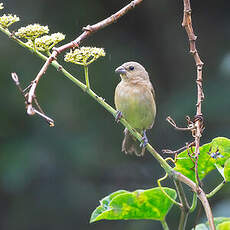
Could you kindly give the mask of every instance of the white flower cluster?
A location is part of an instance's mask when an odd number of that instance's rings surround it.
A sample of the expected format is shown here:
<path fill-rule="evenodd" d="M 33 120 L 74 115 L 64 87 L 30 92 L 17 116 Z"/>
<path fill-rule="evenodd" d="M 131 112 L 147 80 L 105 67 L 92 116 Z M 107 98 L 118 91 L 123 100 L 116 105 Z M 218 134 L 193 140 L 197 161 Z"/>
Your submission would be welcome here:
<path fill-rule="evenodd" d="M 36 38 L 44 34 L 48 34 L 49 30 L 48 26 L 42 26 L 39 24 L 32 24 L 34 25 L 29 25 L 25 27 L 21 27 L 15 34 L 17 36 L 21 38 L 26 38 L 26 39 L 34 41 Z"/>
<path fill-rule="evenodd" d="M 56 44 L 65 39 L 65 35 L 59 32 L 58 33 L 50 34 L 52 35 L 47 35 L 37 38 L 34 40 L 35 44 L 35 49 L 36 49 L 40 51 L 47 51 L 54 47 Z M 30 47 L 33 47 L 33 43 L 30 39 L 27 43 Z"/>
<path fill-rule="evenodd" d="M 13 24 L 14 23 L 20 20 L 19 17 L 18 17 L 15 15 L 7 14 L 9 15 L 4 14 L 4 15 L 0 17 L 0 25 L 2 28 L 6 28 Z M 0 4 L 0 8 L 1 10 L 1 6 Z"/>
<path fill-rule="evenodd" d="M 65 55 L 65 61 L 67 62 L 71 62 L 77 64 L 86 66 L 90 64 L 99 58 L 99 57 L 104 56 L 105 56 L 105 52 L 103 48 L 89 47 L 82 47 L 73 51 L 74 50 L 72 50 Z"/>

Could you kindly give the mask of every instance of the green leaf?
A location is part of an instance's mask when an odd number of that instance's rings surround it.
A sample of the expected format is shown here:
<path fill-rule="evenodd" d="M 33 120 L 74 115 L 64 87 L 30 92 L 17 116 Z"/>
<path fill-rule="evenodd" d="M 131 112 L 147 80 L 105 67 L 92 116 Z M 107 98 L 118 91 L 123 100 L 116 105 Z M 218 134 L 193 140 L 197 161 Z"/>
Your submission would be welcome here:
<path fill-rule="evenodd" d="M 230 158 L 228 159 L 227 159 L 224 165 L 224 173 L 225 181 L 230 181 Z"/>
<path fill-rule="evenodd" d="M 200 147 L 200 154 L 198 160 L 198 174 L 200 179 L 202 180 L 207 174 L 213 170 L 218 168 L 221 173 L 221 168 L 224 164 L 226 160 L 230 158 L 230 139 L 223 137 L 218 137 L 214 139 L 213 138 L 212 142 L 205 144 L 204 145 Z M 193 147 L 191 152 L 190 148 L 189 153 L 191 157 L 189 157 L 187 149 L 178 155 L 177 160 L 175 164 L 176 165 L 174 169 L 179 172 L 180 172 L 192 180 L 195 181 L 195 176 L 194 163 L 191 159 L 195 160 L 193 156 L 194 156 L 193 152 L 195 151 Z M 229 173 L 229 166 L 227 170 L 225 171 Z"/>
<path fill-rule="evenodd" d="M 228 217 L 218 217 L 214 218 L 215 227 L 216 226 L 217 226 L 222 223 L 225 222 L 226 222 L 230 221 L 230 218 Z M 208 223 L 209 222 L 205 223 L 208 224 Z"/>
<path fill-rule="evenodd" d="M 217 226 L 217 230 L 229 230 L 230 228 L 230 221 L 227 221 L 222 223 Z"/>
<path fill-rule="evenodd" d="M 100 201 L 100 206 L 97 207 L 92 214 L 90 221 L 91 223 L 97 221 L 104 219 L 111 220 L 143 219 L 163 220 L 172 206 L 173 202 L 165 196 L 159 187 L 155 188 L 146 190 L 137 190 L 133 192 L 129 192 L 124 190 L 120 190 L 107 196 Z M 163 188 L 166 193 L 173 199 L 176 199 L 177 194 L 174 189 L 167 188 Z"/>
<path fill-rule="evenodd" d="M 219 218 L 214 218 L 214 223 L 217 230 L 229 230 L 230 228 L 230 218 L 224 217 L 217 217 Z M 209 225 L 207 221 L 204 225 L 204 223 L 197 225 L 195 229 L 198 230 L 209 230 Z M 194 229 L 195 228 L 191 229 L 194 230 Z"/>
<path fill-rule="evenodd" d="M 121 194 L 127 193 L 129 191 L 124 190 L 120 190 L 118 191 L 117 191 L 113 193 L 108 196 L 104 197 L 101 201 L 100 199 L 100 206 L 97 207 L 94 211 L 91 216 L 91 220 L 89 221 L 92 222 L 94 221 L 90 221 L 95 219 L 99 216 L 97 215 L 99 215 L 105 211 L 109 208 L 109 205 L 112 199 L 117 196 Z"/>

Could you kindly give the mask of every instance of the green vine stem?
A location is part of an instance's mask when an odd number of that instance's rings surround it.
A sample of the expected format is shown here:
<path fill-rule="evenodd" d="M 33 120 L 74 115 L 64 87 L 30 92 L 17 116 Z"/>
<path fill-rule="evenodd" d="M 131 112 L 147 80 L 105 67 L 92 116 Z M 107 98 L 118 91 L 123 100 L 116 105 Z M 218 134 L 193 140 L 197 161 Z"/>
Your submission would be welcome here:
<path fill-rule="evenodd" d="M 90 85 L 88 71 L 88 66 L 84 66 L 85 80 L 87 89 L 90 89 Z"/>
<path fill-rule="evenodd" d="M 185 228 L 186 226 L 189 213 L 190 212 L 186 212 L 183 210 L 181 210 L 180 219 L 179 223 L 178 230 L 185 230 Z"/>
<path fill-rule="evenodd" d="M 165 219 L 161 221 L 162 226 L 164 230 L 169 230 L 169 228 L 166 221 L 165 220 Z"/>
<path fill-rule="evenodd" d="M 186 226 L 189 213 L 189 206 L 184 190 L 182 185 L 180 181 L 175 180 L 174 182 L 176 187 L 176 189 L 178 193 L 181 204 L 182 204 L 181 208 L 181 212 L 179 224 L 178 230 L 185 230 L 185 228 Z"/>
<path fill-rule="evenodd" d="M 169 196 L 164 190 L 161 185 L 161 182 L 167 178 L 168 176 L 167 172 L 165 175 L 165 176 L 157 180 L 158 185 L 162 192 L 162 194 L 163 192 L 165 196 L 170 200 L 172 200 L 170 201 L 179 207 L 182 208 L 182 204 L 178 202 Z"/>
<path fill-rule="evenodd" d="M 208 198 L 211 198 L 213 196 L 224 186 L 226 182 L 224 181 L 218 185 L 215 189 L 205 196 Z"/>
<path fill-rule="evenodd" d="M 208 200 L 205 193 L 204 192 L 198 185 L 188 178 L 182 174 L 176 171 L 175 170 L 173 175 L 175 178 L 176 179 L 184 183 L 190 187 L 197 195 L 201 202 L 204 208 L 208 221 L 210 229 L 211 230 L 215 230 L 214 218 L 213 217 L 212 211 L 209 204 Z"/>
<path fill-rule="evenodd" d="M 192 213 L 195 209 L 197 206 L 197 194 L 195 193 L 193 193 L 193 199 L 191 207 L 190 206 L 189 212 Z"/>

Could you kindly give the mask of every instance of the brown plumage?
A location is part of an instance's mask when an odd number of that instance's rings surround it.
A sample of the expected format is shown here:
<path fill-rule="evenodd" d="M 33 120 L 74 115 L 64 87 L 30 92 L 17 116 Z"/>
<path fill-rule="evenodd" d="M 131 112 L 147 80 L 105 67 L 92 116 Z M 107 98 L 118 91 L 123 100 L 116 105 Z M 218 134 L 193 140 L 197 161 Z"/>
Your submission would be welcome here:
<path fill-rule="evenodd" d="M 126 153 L 134 153 L 139 156 L 143 156 L 144 152 L 144 148 L 147 143 L 147 138 L 145 134 L 145 130 L 152 128 L 155 118 L 156 113 L 155 96 L 154 90 L 149 78 L 148 74 L 142 65 L 136 62 L 128 62 L 117 68 L 115 72 L 119 73 L 121 77 L 121 82 L 117 86 L 115 92 L 115 105 L 117 110 L 121 112 L 123 117 L 128 121 L 130 125 L 143 135 L 143 143 L 141 147 L 134 137 L 129 133 L 127 129 L 124 130 L 125 136 L 122 145 L 122 150 Z"/>

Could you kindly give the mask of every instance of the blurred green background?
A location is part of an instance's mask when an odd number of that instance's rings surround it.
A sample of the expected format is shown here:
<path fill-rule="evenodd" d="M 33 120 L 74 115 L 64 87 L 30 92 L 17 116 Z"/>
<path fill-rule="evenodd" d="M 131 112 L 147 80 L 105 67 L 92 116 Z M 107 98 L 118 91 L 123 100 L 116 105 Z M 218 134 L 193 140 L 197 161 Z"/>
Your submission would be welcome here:
<path fill-rule="evenodd" d="M 0 33 L 0 205 L 0 230 L 31 230 L 66 229 L 71 230 L 82 229 L 86 230 L 117 229 L 135 230 L 140 229 L 161 229 L 160 224 L 155 221 L 106 221 L 89 225 L 89 218 L 101 198 L 119 189 L 134 190 L 140 188 L 144 189 L 156 186 L 156 180 L 165 174 L 158 164 L 147 152 L 143 159 L 121 153 L 121 144 L 123 136 L 123 126 L 115 123 L 113 117 L 60 73 L 50 67 L 37 88 L 37 95 L 41 104 L 45 110 L 56 122 L 55 128 L 51 128 L 39 117 L 29 117 L 25 112 L 23 99 L 10 78 L 10 72 L 16 72 L 20 77 L 21 83 L 24 87 L 36 76 L 43 62 Z M 132 60 L 142 63 L 149 73 L 156 91 L 157 105 L 158 111 L 155 126 L 148 133 L 150 141 L 158 151 L 166 148 L 177 149 L 192 139 L 190 134 L 176 131 L 164 120 L 168 115 L 172 116 L 180 126 L 185 125 L 185 115 L 194 116 L 196 100 L 196 70 L 193 58 L 189 55 L 187 35 L 181 26 L 183 7 L 183 2 L 170 0 L 152 1 L 146 0 L 116 23 L 91 36 L 83 45 L 104 47 L 107 55 L 90 66 L 89 71 L 92 88 L 109 103 L 113 105 L 114 90 L 120 79 L 113 70 L 124 62 Z M 230 111 L 229 100 L 230 66 L 230 30 L 229 1 L 192 0 L 194 30 L 198 37 L 197 45 L 204 63 L 204 91 L 206 97 L 203 106 L 206 127 L 202 140 L 202 144 L 218 136 L 230 137 L 229 120 Z M 12 26 L 10 30 L 16 30 L 21 26 L 33 23 L 48 24 L 51 32 L 63 32 L 66 36 L 66 42 L 70 41 L 80 34 L 83 26 L 95 23 L 115 12 L 131 1 L 125 0 L 74 0 L 59 1 L 55 0 L 12 0 L 3 1 L 5 8 L 1 13 L 13 13 L 20 17 L 21 21 Z M 229 196 L 230 188 L 227 184 L 210 202 L 215 216 L 230 216 L 230 201 Z M 221 177 L 214 172 L 205 179 L 205 190 L 208 192 L 221 181 Z M 63 55 L 59 55 L 59 61 L 78 78 L 83 80 L 83 72 L 81 67 L 63 62 Z M 170 227 L 175 230 L 178 225 L 179 209 L 173 208 L 167 218 Z M 191 229 L 196 219 L 199 223 L 205 216 L 202 211 L 199 216 L 196 211 L 189 219 L 187 229 Z M 174 186 L 169 182 L 168 186 Z"/>

